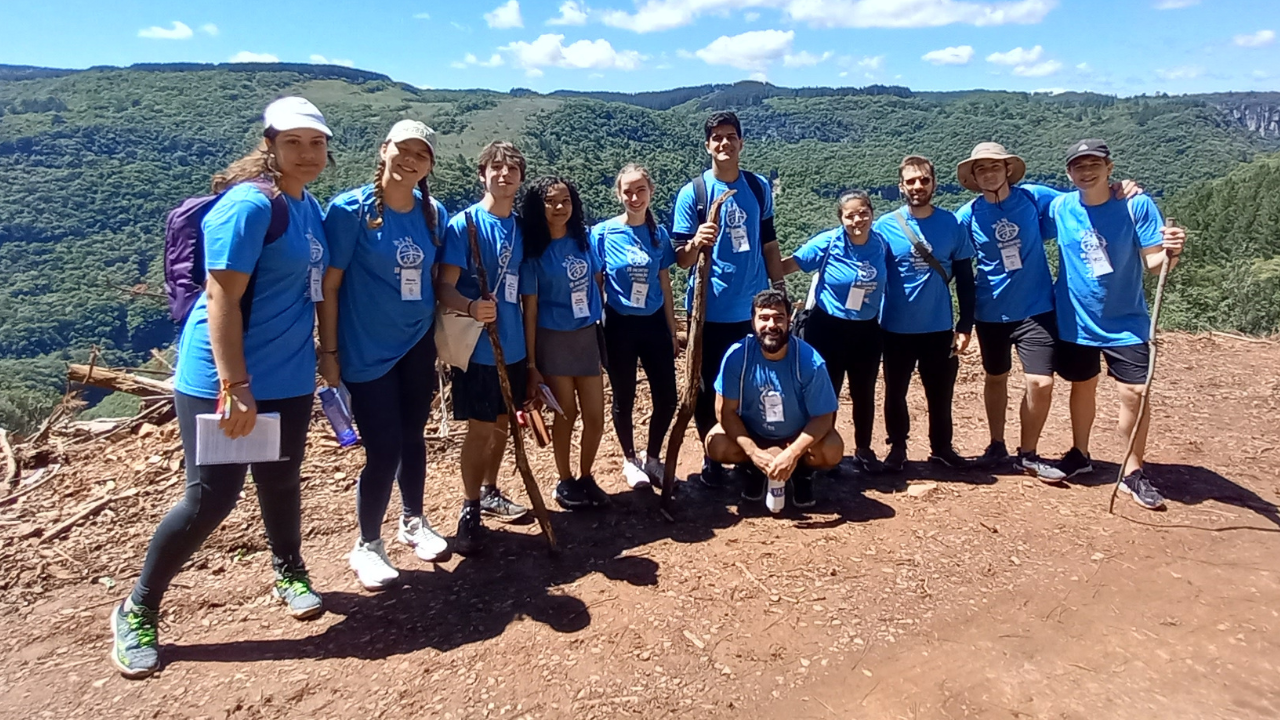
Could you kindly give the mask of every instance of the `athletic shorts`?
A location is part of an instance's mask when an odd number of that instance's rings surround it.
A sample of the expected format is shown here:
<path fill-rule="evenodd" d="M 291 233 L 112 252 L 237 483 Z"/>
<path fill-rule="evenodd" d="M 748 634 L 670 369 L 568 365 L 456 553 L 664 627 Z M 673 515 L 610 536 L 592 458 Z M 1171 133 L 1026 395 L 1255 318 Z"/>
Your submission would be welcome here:
<path fill-rule="evenodd" d="M 454 366 L 450 369 L 451 393 L 454 419 L 460 421 L 472 420 L 491 423 L 508 412 L 495 365 L 487 365 L 471 362 L 465 372 Z M 506 366 L 514 402 L 519 408 L 525 402 L 528 383 L 526 358 Z"/>
<path fill-rule="evenodd" d="M 1146 383 L 1150 353 L 1149 345 L 1145 343 L 1114 347 L 1094 347 L 1064 341 L 1059 343 L 1056 352 L 1057 373 L 1064 379 L 1071 382 L 1083 382 L 1098 376 L 1101 370 L 1100 357 L 1105 357 L 1109 375 L 1122 384 L 1139 385 Z"/>
<path fill-rule="evenodd" d="M 1054 369 L 1054 357 L 1057 340 L 1056 319 L 1054 313 L 1048 312 L 1019 321 L 1005 323 L 975 322 L 984 371 L 990 375 L 1003 375 L 1009 372 L 1012 366 L 1011 349 L 1016 347 L 1024 373 L 1030 375 L 1052 376 Z"/>

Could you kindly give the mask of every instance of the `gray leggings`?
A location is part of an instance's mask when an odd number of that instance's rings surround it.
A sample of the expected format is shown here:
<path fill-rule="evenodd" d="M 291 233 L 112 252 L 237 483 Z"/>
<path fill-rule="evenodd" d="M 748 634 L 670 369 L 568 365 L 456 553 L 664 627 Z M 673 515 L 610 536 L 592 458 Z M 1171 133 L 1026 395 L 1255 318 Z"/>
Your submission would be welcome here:
<path fill-rule="evenodd" d="M 170 583 L 183 566 L 235 507 L 245 482 L 247 465 L 196 466 L 196 415 L 216 412 L 217 400 L 194 397 L 175 392 L 175 408 L 181 433 L 186 469 L 185 495 L 161 521 L 149 545 L 143 568 L 131 595 L 134 604 L 157 610 Z M 276 462 L 253 464 L 252 469 L 264 525 L 276 569 L 304 570 L 304 564 L 300 553 L 301 533 L 300 467 L 304 454 L 313 401 L 311 394 L 299 397 L 258 401 L 258 413 L 279 412 L 281 420 L 281 455 L 287 459 Z"/>

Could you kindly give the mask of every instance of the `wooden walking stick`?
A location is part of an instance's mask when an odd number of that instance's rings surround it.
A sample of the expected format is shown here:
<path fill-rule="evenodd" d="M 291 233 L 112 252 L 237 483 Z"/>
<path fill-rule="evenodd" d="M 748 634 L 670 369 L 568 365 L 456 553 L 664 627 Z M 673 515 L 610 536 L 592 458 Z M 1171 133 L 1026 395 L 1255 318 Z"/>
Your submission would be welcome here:
<path fill-rule="evenodd" d="M 495 321 L 484 323 L 493 349 L 497 373 L 508 414 L 508 431 L 513 440 L 513 447 L 516 464 L 530 499 L 536 517 L 553 553 L 558 551 L 555 535 L 538 485 L 534 477 L 526 455 L 523 435 L 516 421 L 518 408 L 513 396 L 498 332 L 498 323 L 495 315 Z M 477 278 L 483 298 L 493 300 L 480 249 L 477 230 L 471 214 L 465 215 L 469 241 Z"/>
<path fill-rule="evenodd" d="M 1146 380 L 1141 393 L 1138 415 L 1129 437 L 1126 450 L 1119 467 L 1115 484 L 1109 500 L 1108 513 L 1114 515 L 1114 505 L 1124 474 L 1125 465 L 1133 452 L 1139 430 L 1142 426 L 1145 414 L 1148 406 L 1151 387 L 1154 378 L 1157 349 L 1156 334 L 1164 291 L 1170 268 L 1170 259 L 1167 252 L 1160 269 L 1151 315 L 1149 334 L 1149 356 Z M 1167 223 L 1167 227 L 1176 227 L 1174 220 L 1171 216 Z"/>
<path fill-rule="evenodd" d="M 675 469 L 686 430 L 695 408 L 700 384 L 703 333 L 706 308 L 706 299 L 711 263 L 710 255 L 712 248 L 705 248 L 699 253 L 696 269 L 696 280 L 691 312 L 689 316 L 684 381 L 681 389 L 677 414 L 669 437 L 665 461 L 660 503 L 660 510 L 668 520 L 674 520 L 669 510 L 675 483 Z M 737 192 L 731 189 L 718 196 L 710 205 L 707 212 L 708 220 L 718 225 L 720 211 L 725 201 Z"/>

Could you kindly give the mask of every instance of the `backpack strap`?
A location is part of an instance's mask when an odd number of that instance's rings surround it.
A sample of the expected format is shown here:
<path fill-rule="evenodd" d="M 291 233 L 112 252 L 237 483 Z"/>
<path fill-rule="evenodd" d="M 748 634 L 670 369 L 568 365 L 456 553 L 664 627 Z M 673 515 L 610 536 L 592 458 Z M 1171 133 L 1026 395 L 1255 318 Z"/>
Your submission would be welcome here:
<path fill-rule="evenodd" d="M 708 191 L 703 172 L 693 178 L 692 183 L 694 192 L 695 208 L 698 226 L 707 223 L 708 201 Z"/>
<path fill-rule="evenodd" d="M 290 223 L 288 201 L 284 193 L 265 177 L 249 181 L 268 198 L 270 204 L 271 218 L 263 240 L 263 247 L 271 245 L 286 233 Z M 249 326 L 258 273 L 258 263 L 256 263 L 240 300 L 240 306 L 242 318 L 242 330 L 247 333 Z"/>
<path fill-rule="evenodd" d="M 916 251 L 941 278 L 949 286 L 951 280 L 942 265 L 916 234 L 906 219 L 905 205 L 903 212 L 894 212 L 893 216 L 900 227 L 904 232 Z"/>
<path fill-rule="evenodd" d="M 757 202 L 758 210 L 762 221 L 766 200 L 766 191 L 762 180 L 759 175 L 749 171 L 741 171 Z"/>

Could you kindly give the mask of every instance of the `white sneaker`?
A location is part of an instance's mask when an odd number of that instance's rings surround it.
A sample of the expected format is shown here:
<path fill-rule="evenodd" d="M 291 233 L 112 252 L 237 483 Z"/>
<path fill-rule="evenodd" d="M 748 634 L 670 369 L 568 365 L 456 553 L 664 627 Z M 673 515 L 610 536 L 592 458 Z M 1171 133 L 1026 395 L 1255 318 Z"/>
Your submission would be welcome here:
<path fill-rule="evenodd" d="M 630 488 L 635 489 L 649 486 L 651 483 L 651 479 L 637 459 L 625 459 L 623 465 L 623 476 Z"/>
<path fill-rule="evenodd" d="M 436 562 L 449 554 L 448 542 L 435 531 L 424 516 L 402 517 L 399 522 L 398 540 L 403 543 L 413 548 L 418 558 L 427 562 Z"/>
<path fill-rule="evenodd" d="M 656 457 L 650 456 L 645 460 L 644 470 L 654 484 L 661 485 L 663 481 L 665 472 L 665 464 Z"/>
<path fill-rule="evenodd" d="M 368 590 L 382 590 L 399 580 L 399 573 L 391 563 L 386 553 L 384 543 L 381 539 L 367 543 L 358 538 L 357 542 L 349 556 L 349 565 L 355 572 L 362 586 Z"/>

